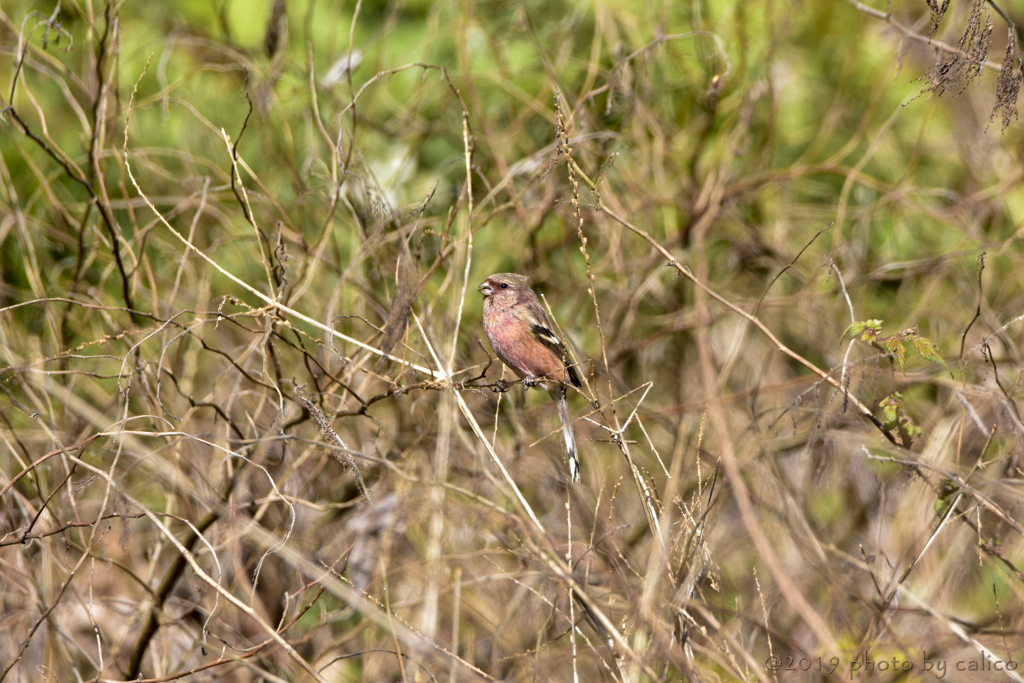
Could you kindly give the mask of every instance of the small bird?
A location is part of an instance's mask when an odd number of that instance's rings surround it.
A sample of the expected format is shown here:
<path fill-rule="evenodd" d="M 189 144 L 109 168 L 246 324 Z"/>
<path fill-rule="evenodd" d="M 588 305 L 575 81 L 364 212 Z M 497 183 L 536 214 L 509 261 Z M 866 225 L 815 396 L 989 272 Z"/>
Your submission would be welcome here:
<path fill-rule="evenodd" d="M 571 481 L 580 482 L 580 466 L 567 403 L 567 385 L 581 387 L 580 377 L 572 365 L 566 347 L 552 330 L 552 326 L 536 295 L 529 286 L 529 279 L 525 276 L 512 273 L 499 273 L 490 276 L 478 289 L 484 297 L 483 317 L 485 332 L 495 353 L 516 375 L 524 380 L 524 390 L 536 384 L 557 383 L 550 391 L 557 406 L 568 456 Z"/>

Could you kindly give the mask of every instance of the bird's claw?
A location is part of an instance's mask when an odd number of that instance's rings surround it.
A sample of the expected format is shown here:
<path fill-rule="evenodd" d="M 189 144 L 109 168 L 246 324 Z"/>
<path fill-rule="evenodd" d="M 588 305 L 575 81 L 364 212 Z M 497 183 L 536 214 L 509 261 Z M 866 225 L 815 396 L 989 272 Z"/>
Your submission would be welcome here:
<path fill-rule="evenodd" d="M 492 387 L 492 391 L 498 393 L 503 393 L 508 392 L 511 387 L 511 383 L 503 379 L 498 379 Z"/>

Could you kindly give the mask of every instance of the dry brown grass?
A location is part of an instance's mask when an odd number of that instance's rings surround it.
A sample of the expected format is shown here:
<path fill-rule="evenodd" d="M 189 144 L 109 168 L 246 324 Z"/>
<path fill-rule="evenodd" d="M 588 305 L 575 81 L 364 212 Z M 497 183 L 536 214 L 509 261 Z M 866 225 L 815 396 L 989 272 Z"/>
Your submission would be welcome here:
<path fill-rule="evenodd" d="M 719 6 L 285 4 L 261 7 L 257 21 L 231 6 L 63 6 L 57 16 L 31 15 L 27 7 L 0 7 L 4 133 L 0 168 L 0 680 L 168 680 L 503 681 L 1004 680 L 1024 648 L 1023 377 L 1024 263 L 1018 226 L 1024 221 L 1019 124 L 1013 118 L 1020 73 L 1015 41 L 986 38 L 1018 66 L 1000 71 L 977 38 L 987 8 L 936 6 L 938 63 L 926 46 L 929 16 L 904 8 L 889 16 L 858 3 L 738 3 Z M 567 487 L 558 420 L 544 392 L 526 392 L 489 356 L 475 288 L 490 272 L 529 273 L 578 357 L 586 387 L 571 399 L 583 462 L 583 484 Z M 986 131 L 990 113 L 999 113 L 1005 132 Z"/>

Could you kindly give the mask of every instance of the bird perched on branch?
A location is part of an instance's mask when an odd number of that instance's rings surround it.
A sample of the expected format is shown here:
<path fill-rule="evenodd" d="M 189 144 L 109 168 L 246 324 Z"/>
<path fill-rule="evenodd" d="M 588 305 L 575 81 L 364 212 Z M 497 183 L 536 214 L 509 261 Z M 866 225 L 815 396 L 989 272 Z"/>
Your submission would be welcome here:
<path fill-rule="evenodd" d="M 580 480 L 580 466 L 567 403 L 567 385 L 581 387 L 580 377 L 572 365 L 566 348 L 552 329 L 549 319 L 525 276 L 512 273 L 499 273 L 490 276 L 478 289 L 484 297 L 484 328 L 494 352 L 516 375 L 524 380 L 524 390 L 536 384 L 550 385 L 549 390 L 557 406 L 569 460 L 570 477 L 574 483 Z"/>

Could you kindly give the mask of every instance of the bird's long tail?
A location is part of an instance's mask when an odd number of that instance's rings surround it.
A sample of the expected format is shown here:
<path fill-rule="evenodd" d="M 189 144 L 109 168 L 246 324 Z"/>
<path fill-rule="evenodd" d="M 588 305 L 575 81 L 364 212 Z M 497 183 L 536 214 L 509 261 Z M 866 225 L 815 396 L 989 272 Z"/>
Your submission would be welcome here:
<path fill-rule="evenodd" d="M 562 425 L 562 429 L 568 456 L 570 476 L 572 482 L 577 483 L 580 481 L 580 466 L 574 433 L 572 428 L 567 399 L 567 390 L 563 385 L 559 390 L 556 399 L 557 408 Z"/>

